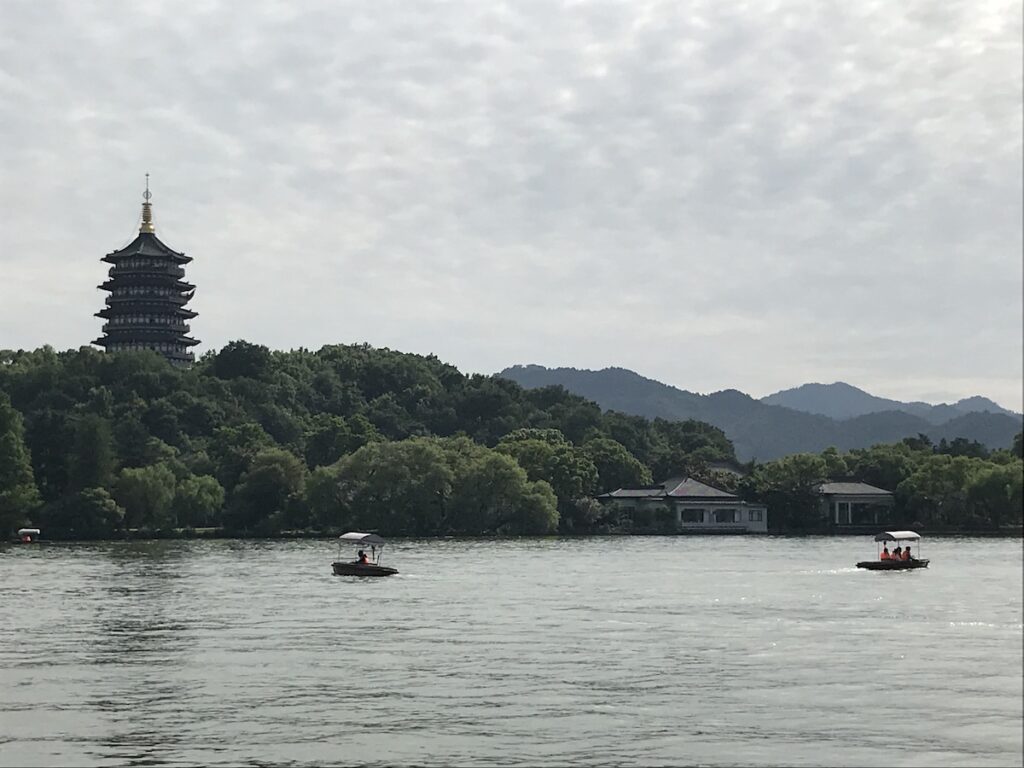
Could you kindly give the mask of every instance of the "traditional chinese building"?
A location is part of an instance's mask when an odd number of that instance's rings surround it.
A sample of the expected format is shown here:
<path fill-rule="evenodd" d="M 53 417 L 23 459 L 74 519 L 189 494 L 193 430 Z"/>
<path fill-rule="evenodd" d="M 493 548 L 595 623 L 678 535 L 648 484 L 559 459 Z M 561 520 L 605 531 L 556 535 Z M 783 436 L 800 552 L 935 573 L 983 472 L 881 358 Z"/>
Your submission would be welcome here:
<path fill-rule="evenodd" d="M 764 505 L 745 502 L 736 495 L 687 477 L 677 477 L 652 486 L 623 488 L 595 497 L 599 503 L 613 508 L 628 520 L 633 530 L 664 533 L 675 532 L 714 533 L 766 533 L 768 528 L 767 509 Z"/>
<path fill-rule="evenodd" d="M 108 273 L 109 279 L 98 287 L 111 294 L 104 300 L 106 305 L 96 316 L 104 319 L 103 336 L 93 342 L 109 352 L 149 349 L 160 352 L 174 365 L 189 365 L 195 360 L 191 348 L 200 342 L 188 336 L 190 329 L 188 321 L 198 315 L 184 306 L 193 298 L 195 286 L 185 281 L 184 265 L 193 260 L 183 253 L 172 250 L 156 236 L 147 173 L 147 184 L 142 207 L 142 220 L 138 236 L 127 246 L 104 256 L 102 260 L 112 265 Z"/>

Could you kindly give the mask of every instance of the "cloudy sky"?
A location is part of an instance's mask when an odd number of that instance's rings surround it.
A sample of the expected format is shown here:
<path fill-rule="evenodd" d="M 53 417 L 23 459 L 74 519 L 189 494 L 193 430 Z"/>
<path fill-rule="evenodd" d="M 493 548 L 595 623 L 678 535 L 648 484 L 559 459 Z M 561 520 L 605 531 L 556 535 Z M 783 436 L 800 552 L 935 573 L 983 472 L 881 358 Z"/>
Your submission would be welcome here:
<path fill-rule="evenodd" d="M 205 351 L 239 337 L 277 348 L 360 342 L 442 357 L 467 372 L 490 373 L 517 362 L 595 368 L 617 365 L 695 392 L 737 388 L 757 396 L 810 381 L 846 381 L 882 396 L 940 402 L 980 393 L 1018 411 L 1022 404 L 1022 12 L 1020 0 L 821 0 L 556 2 L 270 1 L 113 2 L 1 0 L 0 13 L 0 348 L 78 347 L 99 335 L 104 254 L 129 242 L 137 229 L 144 173 L 151 173 L 158 235 L 195 258 L 188 277 L 199 286 L 193 330 Z"/>

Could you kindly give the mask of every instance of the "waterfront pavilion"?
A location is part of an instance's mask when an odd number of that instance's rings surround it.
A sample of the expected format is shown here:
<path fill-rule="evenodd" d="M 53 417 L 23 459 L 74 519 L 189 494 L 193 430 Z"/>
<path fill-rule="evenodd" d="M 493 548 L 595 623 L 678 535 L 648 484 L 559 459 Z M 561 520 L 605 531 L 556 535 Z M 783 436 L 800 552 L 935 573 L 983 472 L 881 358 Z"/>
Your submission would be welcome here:
<path fill-rule="evenodd" d="M 862 482 L 828 482 L 818 486 L 819 505 L 823 517 L 829 524 L 837 526 L 878 524 L 886 522 L 890 519 L 894 503 L 893 493 Z"/>

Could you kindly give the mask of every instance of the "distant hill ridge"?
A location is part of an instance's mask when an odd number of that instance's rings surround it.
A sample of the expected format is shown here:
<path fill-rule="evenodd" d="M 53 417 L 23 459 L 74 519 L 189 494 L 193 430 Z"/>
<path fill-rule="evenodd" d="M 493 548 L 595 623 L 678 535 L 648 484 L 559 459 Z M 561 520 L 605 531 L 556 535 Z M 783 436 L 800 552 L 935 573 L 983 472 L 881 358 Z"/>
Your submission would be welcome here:
<path fill-rule="evenodd" d="M 555 384 L 598 403 L 602 408 L 648 417 L 674 420 L 697 419 L 721 428 L 733 443 L 740 460 L 769 460 L 797 452 L 819 452 L 832 445 L 842 450 L 894 442 L 923 432 L 935 441 L 960 437 L 980 442 L 990 448 L 1007 448 L 1022 427 L 1023 417 L 980 397 L 964 399 L 953 405 L 932 406 L 925 403 L 907 403 L 875 397 L 847 384 L 806 385 L 758 400 L 734 389 L 703 395 L 672 387 L 623 368 L 608 368 L 598 371 L 569 368 L 548 368 L 537 365 L 516 365 L 497 374 L 530 389 Z M 773 398 L 795 403 L 798 407 L 776 403 Z M 830 413 L 851 415 L 830 417 Z"/>
<path fill-rule="evenodd" d="M 771 405 L 777 405 L 804 412 L 822 415 L 838 420 L 887 411 L 900 411 L 922 417 L 932 424 L 941 425 L 957 417 L 972 413 L 990 412 L 1020 417 L 1017 413 L 1004 408 L 989 399 L 978 396 L 963 399 L 953 404 L 934 405 L 922 402 L 905 402 L 879 397 L 844 382 L 836 382 L 831 384 L 810 383 L 794 388 L 780 391 L 762 398 L 761 402 Z"/>

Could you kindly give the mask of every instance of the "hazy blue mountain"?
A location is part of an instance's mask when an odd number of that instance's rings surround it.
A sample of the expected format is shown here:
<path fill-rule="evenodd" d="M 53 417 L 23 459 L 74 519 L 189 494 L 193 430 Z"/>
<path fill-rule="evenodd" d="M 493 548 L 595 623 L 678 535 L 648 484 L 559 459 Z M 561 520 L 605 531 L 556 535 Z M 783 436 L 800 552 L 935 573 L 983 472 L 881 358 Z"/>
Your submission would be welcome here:
<path fill-rule="evenodd" d="M 929 435 L 934 441 L 963 437 L 981 442 L 991 448 L 1009 447 L 1015 434 L 1021 430 L 1021 416 L 1004 413 L 964 413 L 950 409 L 951 418 L 938 426 L 922 416 L 900 408 L 890 408 L 872 412 L 859 412 L 851 418 L 837 419 L 758 400 L 736 390 L 726 390 L 708 395 L 702 395 L 672 387 L 619 367 L 597 371 L 527 365 L 508 368 L 499 374 L 528 388 L 557 385 L 596 402 L 603 408 L 647 417 L 677 420 L 696 419 L 721 428 L 733 443 L 740 460 L 768 460 L 796 452 L 819 452 L 832 445 L 842 450 L 892 442 L 921 433 Z M 861 393 L 884 404 L 908 405 Z M 852 393 L 850 400 L 865 403 L 864 399 Z"/>
<path fill-rule="evenodd" d="M 1009 447 L 1012 443 L 1013 436 L 1021 431 L 1021 416 L 1009 416 L 1005 413 L 975 412 L 961 415 L 928 431 L 928 435 L 936 442 L 943 438 L 949 441 L 962 436 L 982 443 L 990 447 Z"/>
<path fill-rule="evenodd" d="M 971 413 L 987 412 L 1012 416 L 1020 416 L 986 398 L 977 396 L 961 400 L 954 404 L 933 405 L 919 401 L 904 402 L 875 396 L 858 388 L 843 382 L 836 382 L 832 384 L 809 383 L 769 395 L 760 400 L 765 404 L 782 406 L 793 410 L 822 415 L 838 420 L 843 420 L 874 413 L 897 411 L 909 413 L 922 418 L 934 425 L 944 424 L 957 417 Z"/>

